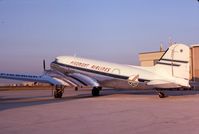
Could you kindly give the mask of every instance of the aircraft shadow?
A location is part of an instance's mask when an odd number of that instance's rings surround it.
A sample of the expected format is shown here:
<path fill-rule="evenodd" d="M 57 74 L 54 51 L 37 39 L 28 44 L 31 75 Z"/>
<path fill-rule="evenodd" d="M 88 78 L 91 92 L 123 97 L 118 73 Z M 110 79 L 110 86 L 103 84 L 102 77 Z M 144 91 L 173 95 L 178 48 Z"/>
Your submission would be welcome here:
<path fill-rule="evenodd" d="M 153 90 L 135 90 L 129 89 L 131 90 L 115 89 L 107 89 L 103 91 L 101 95 L 101 96 L 105 96 L 119 94 L 137 95 L 148 96 L 154 96 L 158 95 L 157 91 Z M 161 92 L 165 93 L 165 95 L 169 97 L 169 96 L 173 97 L 171 96 L 182 96 L 195 95 L 199 94 L 199 90 L 162 90 Z"/>
<path fill-rule="evenodd" d="M 79 93 L 78 95 L 68 96 L 64 96 L 63 98 L 59 99 L 55 99 L 52 97 L 48 95 L 44 96 L 19 97 L 9 98 L 4 98 L 4 96 L 0 96 L 0 111 L 17 108 L 24 107 L 28 107 L 32 106 L 49 104 L 65 102 L 66 101 L 71 101 L 81 99 L 96 98 L 90 95 L 92 94 L 88 93 Z M 157 92 L 154 90 L 130 90 L 110 89 L 106 89 L 102 91 L 101 94 L 102 98 L 104 96 L 120 95 L 124 94 L 133 95 L 152 96 L 157 95 Z M 199 94 L 199 91 L 197 90 L 176 91 L 173 91 L 165 90 L 164 93 L 169 96 L 181 96 L 194 95 Z M 66 91 L 65 95 L 67 93 Z M 99 97 L 100 99 L 100 96 Z"/>
<path fill-rule="evenodd" d="M 60 103 L 65 101 L 69 101 L 81 99 L 91 98 L 93 96 L 89 95 L 77 95 L 75 96 L 67 96 L 63 97 L 60 99 L 56 99 L 53 97 L 47 96 L 43 96 L 29 97 L 13 98 L 3 98 L 3 96 L 0 96 L 0 111 L 11 109 L 23 107 L 27 107 L 39 105 L 51 104 L 56 103 Z"/>

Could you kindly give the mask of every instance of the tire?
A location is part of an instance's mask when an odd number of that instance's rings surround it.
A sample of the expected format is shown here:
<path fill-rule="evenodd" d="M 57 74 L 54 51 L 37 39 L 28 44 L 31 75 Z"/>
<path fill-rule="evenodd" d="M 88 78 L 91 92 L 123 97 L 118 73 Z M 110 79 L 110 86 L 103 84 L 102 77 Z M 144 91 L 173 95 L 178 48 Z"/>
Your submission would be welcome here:
<path fill-rule="evenodd" d="M 62 98 L 63 93 L 61 92 L 54 91 L 54 98 Z"/>
<path fill-rule="evenodd" d="M 166 97 L 164 93 L 160 92 L 158 94 L 160 99 L 161 98 L 165 98 Z"/>
<path fill-rule="evenodd" d="M 93 88 L 92 91 L 92 96 L 99 96 L 100 91 L 101 90 L 97 88 Z"/>

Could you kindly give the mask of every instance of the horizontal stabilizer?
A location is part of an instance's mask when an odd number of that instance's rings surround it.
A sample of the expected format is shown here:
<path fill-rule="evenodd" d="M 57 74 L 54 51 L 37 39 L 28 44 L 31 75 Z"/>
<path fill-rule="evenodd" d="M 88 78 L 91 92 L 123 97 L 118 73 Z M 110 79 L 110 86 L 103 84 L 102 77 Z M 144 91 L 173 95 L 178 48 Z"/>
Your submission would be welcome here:
<path fill-rule="evenodd" d="M 175 84 L 177 83 L 168 82 L 170 81 L 158 80 L 155 80 L 148 82 L 147 85 L 152 86 L 154 86 L 156 88 L 173 88 L 180 87 L 182 86 Z"/>

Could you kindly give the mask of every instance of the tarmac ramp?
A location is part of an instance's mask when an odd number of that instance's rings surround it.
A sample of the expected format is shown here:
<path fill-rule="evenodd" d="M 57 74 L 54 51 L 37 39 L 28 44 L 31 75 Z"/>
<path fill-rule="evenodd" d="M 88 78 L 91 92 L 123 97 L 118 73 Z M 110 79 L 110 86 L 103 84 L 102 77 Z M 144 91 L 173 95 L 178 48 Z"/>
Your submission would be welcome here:
<path fill-rule="evenodd" d="M 199 96 L 198 91 L 194 92 L 190 91 L 167 91 L 172 96 L 162 99 L 159 98 L 154 91 L 140 91 L 118 90 L 106 90 L 102 91 L 102 96 L 98 97 L 92 97 L 89 90 L 81 91 L 76 92 L 72 90 L 65 91 L 63 99 L 54 99 L 51 95 L 50 90 L 25 90 L 20 91 L 0 91 L 0 134 L 42 134 L 44 133 L 53 134 L 118 134 L 124 133 L 125 134 L 174 134 L 178 133 L 183 134 L 199 134 Z"/>

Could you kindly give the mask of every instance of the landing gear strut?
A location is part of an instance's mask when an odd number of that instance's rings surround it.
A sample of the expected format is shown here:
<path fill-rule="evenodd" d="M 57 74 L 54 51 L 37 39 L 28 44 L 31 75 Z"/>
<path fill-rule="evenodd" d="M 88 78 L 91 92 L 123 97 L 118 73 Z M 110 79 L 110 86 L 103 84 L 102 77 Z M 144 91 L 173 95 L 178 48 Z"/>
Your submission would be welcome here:
<path fill-rule="evenodd" d="M 159 99 L 160 98 L 165 98 L 167 96 L 162 92 L 158 92 Z"/>
<path fill-rule="evenodd" d="M 92 92 L 92 96 L 99 96 L 100 94 L 100 89 L 101 91 L 102 87 L 93 87 Z"/>
<path fill-rule="evenodd" d="M 54 98 L 62 98 L 62 96 L 64 92 L 64 86 L 60 85 L 56 85 L 55 87 L 54 94 Z"/>
<path fill-rule="evenodd" d="M 168 97 L 164 94 L 166 93 L 161 92 L 161 91 L 157 89 L 154 91 L 156 91 L 159 97 L 159 98 L 163 98 Z"/>

